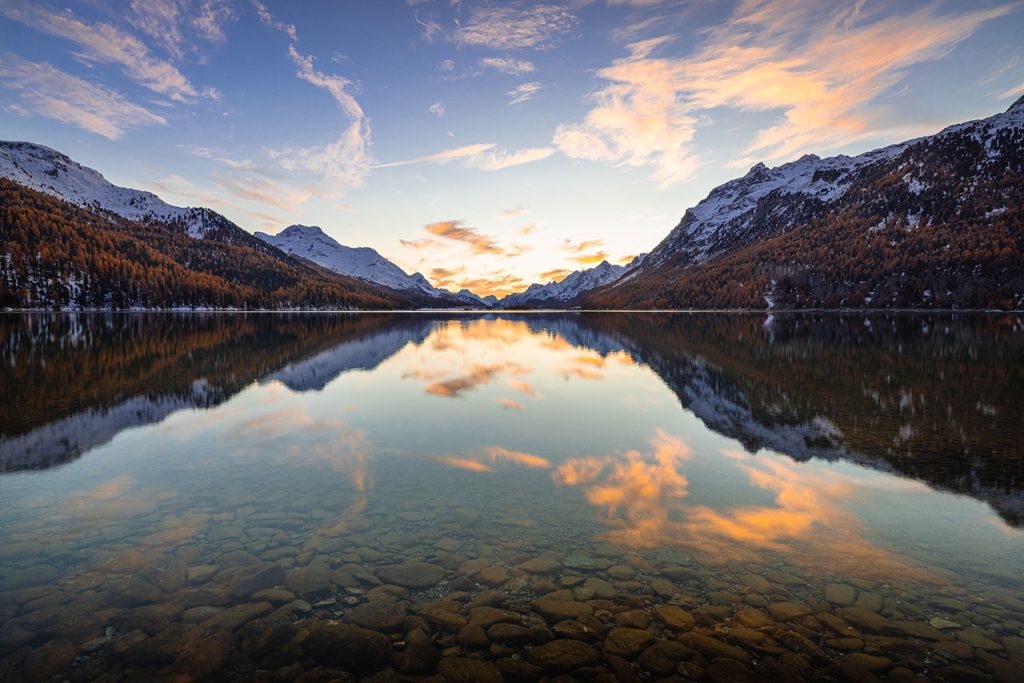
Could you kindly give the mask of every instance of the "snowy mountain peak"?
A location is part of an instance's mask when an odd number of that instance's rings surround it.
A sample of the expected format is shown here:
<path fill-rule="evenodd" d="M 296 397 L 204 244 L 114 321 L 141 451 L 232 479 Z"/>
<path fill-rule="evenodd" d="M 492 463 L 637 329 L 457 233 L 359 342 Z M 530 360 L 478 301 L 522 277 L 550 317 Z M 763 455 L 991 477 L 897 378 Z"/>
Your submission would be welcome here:
<path fill-rule="evenodd" d="M 4 177 L 36 190 L 59 198 L 79 206 L 103 209 L 131 220 L 156 220 L 181 224 L 192 237 L 202 237 L 217 224 L 214 213 L 207 209 L 186 208 L 169 205 L 153 193 L 113 185 L 99 172 L 74 161 L 67 156 L 48 147 L 33 143 L 0 141 L 0 177 Z"/>
<path fill-rule="evenodd" d="M 643 263 L 646 255 L 636 256 L 629 264 L 623 266 L 610 264 L 606 259 L 590 269 L 576 271 L 559 281 L 553 281 L 546 284 L 533 284 L 524 291 L 504 297 L 500 302 L 503 306 L 510 306 L 543 303 L 565 303 L 571 301 L 590 290 L 616 281 Z"/>
<path fill-rule="evenodd" d="M 433 287 L 420 273 L 410 276 L 395 264 L 382 256 L 374 249 L 367 247 L 352 248 L 341 244 L 326 233 L 318 226 L 292 225 L 275 235 L 259 232 L 255 233 L 256 237 L 284 251 L 307 259 L 340 274 L 358 278 L 398 290 L 411 290 L 434 297 L 442 292 Z"/>
<path fill-rule="evenodd" d="M 648 267 L 656 267 L 671 259 L 697 264 L 746 240 L 777 233 L 801 222 L 823 205 L 842 197 L 853 184 L 859 172 L 870 165 L 893 159 L 922 140 L 938 140 L 967 131 L 980 140 L 1000 129 L 1024 127 L 1024 96 L 1003 112 L 987 118 L 951 126 L 932 136 L 879 148 L 853 157 L 844 155 L 822 158 L 813 154 L 807 154 L 794 161 L 770 168 L 763 163 L 757 163 L 743 176 L 716 187 L 697 206 L 687 209 L 681 221 L 652 252 L 647 262 Z"/>
<path fill-rule="evenodd" d="M 299 224 L 295 224 L 287 227 L 278 234 L 278 236 L 298 237 L 303 235 L 312 237 L 313 236 L 326 235 L 319 226 L 308 226 Z"/>

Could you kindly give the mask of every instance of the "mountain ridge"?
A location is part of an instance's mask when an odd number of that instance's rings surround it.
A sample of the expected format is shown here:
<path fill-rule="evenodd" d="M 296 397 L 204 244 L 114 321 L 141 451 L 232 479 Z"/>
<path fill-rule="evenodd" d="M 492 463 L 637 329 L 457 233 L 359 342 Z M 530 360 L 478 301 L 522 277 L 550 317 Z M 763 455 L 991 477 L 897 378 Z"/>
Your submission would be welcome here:
<path fill-rule="evenodd" d="M 700 202 L 689 210 L 632 275 L 586 293 L 580 303 L 594 308 L 775 308 L 984 308 L 1017 309 L 1024 305 L 1024 231 L 1021 207 L 1024 201 L 1024 101 L 1021 97 L 1006 110 L 986 118 L 950 125 L 936 133 L 853 156 L 840 155 L 823 159 L 811 154 L 773 168 L 758 163 L 745 174 L 715 188 Z"/>

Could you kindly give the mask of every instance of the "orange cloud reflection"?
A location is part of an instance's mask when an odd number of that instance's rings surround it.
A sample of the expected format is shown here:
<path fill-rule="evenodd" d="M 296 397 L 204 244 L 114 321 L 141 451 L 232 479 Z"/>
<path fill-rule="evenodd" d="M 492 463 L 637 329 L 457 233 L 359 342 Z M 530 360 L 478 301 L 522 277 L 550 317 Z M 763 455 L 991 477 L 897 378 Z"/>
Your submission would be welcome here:
<path fill-rule="evenodd" d="M 936 582 L 936 575 L 912 560 L 866 540 L 864 526 L 846 504 L 856 499 L 863 481 L 834 470 L 797 463 L 783 456 L 764 452 L 755 456 L 736 450 L 726 451 L 720 463 L 737 469 L 754 490 L 774 493 L 772 504 L 739 504 L 720 507 L 688 504 L 689 481 L 680 468 L 691 458 L 691 450 L 680 440 L 659 430 L 646 451 L 629 451 L 611 456 L 589 456 L 569 459 L 551 474 L 557 485 L 581 487 L 587 501 L 604 512 L 608 540 L 626 547 L 649 548 L 672 546 L 690 548 L 711 565 L 732 560 L 763 562 L 767 552 L 783 555 L 792 565 L 842 567 L 870 577 L 898 576 Z"/>

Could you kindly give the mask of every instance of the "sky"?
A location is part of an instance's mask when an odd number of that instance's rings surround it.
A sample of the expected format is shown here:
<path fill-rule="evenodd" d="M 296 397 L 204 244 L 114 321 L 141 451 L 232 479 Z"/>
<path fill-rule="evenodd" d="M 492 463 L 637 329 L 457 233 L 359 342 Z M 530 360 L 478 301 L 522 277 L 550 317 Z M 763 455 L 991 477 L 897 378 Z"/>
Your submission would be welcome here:
<path fill-rule="evenodd" d="M 246 0 L 80 0 L 0 0 L 0 139 L 30 141 L 55 148 L 120 185 L 153 191 L 171 204 L 212 207 L 248 230 L 275 233 L 292 224 L 318 225 L 344 245 L 373 247 L 409 272 L 421 271 L 434 285 L 500 296 L 601 262 L 622 263 L 653 248 L 713 187 L 744 173 L 758 161 L 774 166 L 805 155 L 854 154 L 1002 111 L 1024 92 L 1024 4 L 1018 1 L 744 0 L 570 0 L 566 2 L 476 2 L 469 0 L 348 0 L 289 2 Z"/>

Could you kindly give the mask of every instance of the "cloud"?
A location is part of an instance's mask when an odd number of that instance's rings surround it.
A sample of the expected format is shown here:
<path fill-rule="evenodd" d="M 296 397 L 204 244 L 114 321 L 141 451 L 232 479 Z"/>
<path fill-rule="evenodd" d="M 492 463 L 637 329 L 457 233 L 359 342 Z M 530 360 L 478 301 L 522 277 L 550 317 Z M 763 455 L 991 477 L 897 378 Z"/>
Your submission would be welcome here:
<path fill-rule="evenodd" d="M 577 242 L 568 239 L 564 239 L 561 245 L 562 250 L 572 253 L 580 253 L 595 248 L 603 246 L 606 243 L 604 239 L 585 240 Z"/>
<path fill-rule="evenodd" d="M 235 204 L 229 201 L 219 194 L 215 194 L 197 186 L 190 181 L 177 174 L 172 174 L 161 179 L 147 182 L 146 189 L 150 189 L 165 198 L 181 197 L 185 199 L 187 204 L 194 204 L 202 206 L 211 206 L 227 208 L 234 208 Z"/>
<path fill-rule="evenodd" d="M 495 400 L 498 404 L 507 409 L 519 411 L 523 411 L 525 406 L 511 399 L 505 398 L 499 398 Z"/>
<path fill-rule="evenodd" d="M 492 472 L 493 468 L 485 464 L 473 459 L 456 457 L 457 456 L 435 456 L 428 458 L 434 461 L 443 464 L 459 469 L 476 472 Z"/>
<path fill-rule="evenodd" d="M 520 76 L 525 74 L 534 72 L 535 66 L 533 62 L 526 60 L 512 58 L 492 57 L 479 59 L 478 64 L 481 69 L 492 69 L 509 75 Z"/>
<path fill-rule="evenodd" d="M 500 298 L 508 294 L 524 290 L 528 284 L 519 277 L 511 274 L 493 274 L 489 277 L 480 277 L 464 279 L 458 282 L 458 287 L 467 289 L 481 296 L 493 295 Z"/>
<path fill-rule="evenodd" d="M 706 38 L 691 56 L 676 58 L 655 56 L 673 39 L 668 35 L 629 44 L 629 54 L 597 72 L 604 84 L 591 96 L 595 104 L 582 122 L 558 126 L 552 143 L 570 158 L 610 161 L 622 165 L 653 168 L 652 176 L 663 188 L 689 178 L 702 161 L 693 153 L 692 142 L 702 114 L 719 106 L 746 112 L 780 112 L 781 120 L 761 130 L 733 165 L 746 166 L 754 160 L 786 160 L 807 151 L 833 148 L 884 132 L 875 100 L 902 80 L 909 66 L 942 57 L 986 22 L 1009 13 L 1015 6 L 939 15 L 933 5 L 899 16 L 863 9 L 863 3 L 797 2 L 790 0 L 744 0 L 731 18 L 706 32 Z"/>
<path fill-rule="evenodd" d="M 48 64 L 29 61 L 10 53 L 0 54 L 0 85 L 16 92 L 20 101 L 20 113 L 30 113 L 74 125 L 110 139 L 119 139 L 127 129 L 151 125 L 166 125 L 166 119 L 126 99 L 117 92 L 70 75 Z"/>
<path fill-rule="evenodd" d="M 333 97 L 350 122 L 336 141 L 322 145 L 303 148 L 288 147 L 270 151 L 270 156 L 278 161 L 288 171 L 304 170 L 316 173 L 332 183 L 336 189 L 348 189 L 361 186 L 365 175 L 370 166 L 369 148 L 371 135 L 370 124 L 361 107 L 348 90 L 352 82 L 341 76 L 320 72 L 315 69 L 312 56 L 301 54 L 293 45 L 289 45 L 289 55 L 298 68 L 297 77 L 325 90 Z"/>
<path fill-rule="evenodd" d="M 266 178 L 252 175 L 242 175 L 214 174 L 214 181 L 223 188 L 238 197 L 271 205 L 283 210 L 291 212 L 299 210 L 309 199 L 323 193 L 311 187 L 301 188 L 293 188 Z"/>
<path fill-rule="evenodd" d="M 438 396 L 452 398 L 458 398 L 463 394 L 476 388 L 490 383 L 499 375 L 506 372 L 518 372 L 522 370 L 521 366 L 514 363 L 495 363 L 497 364 L 477 365 L 472 366 L 466 374 L 448 380 L 430 383 L 426 388 L 426 393 Z"/>
<path fill-rule="evenodd" d="M 186 52 L 195 49 L 188 42 L 187 33 L 192 32 L 209 42 L 223 42 L 226 38 L 223 26 L 237 18 L 234 8 L 228 0 L 202 0 L 196 10 L 192 12 L 192 3 L 187 0 L 131 0 L 127 21 L 165 48 L 176 59 L 181 59 Z"/>
<path fill-rule="evenodd" d="M 10 18 L 40 31 L 72 41 L 79 46 L 80 51 L 74 54 L 85 63 L 94 62 L 120 65 L 125 76 L 152 91 L 179 102 L 193 102 L 201 96 L 218 100 L 219 94 L 211 88 L 199 90 L 173 65 L 152 55 L 148 48 L 137 38 L 121 31 L 106 23 L 86 23 L 78 19 L 69 11 L 55 13 L 39 7 L 19 2 L 3 3 L 0 10 Z"/>
<path fill-rule="evenodd" d="M 489 447 L 484 449 L 484 454 L 494 463 L 501 461 L 509 462 L 515 464 L 534 469 L 550 469 L 552 465 L 551 461 L 547 458 L 533 454 L 517 451 L 510 450 L 502 447 Z M 506 399 L 500 399 L 499 403 L 507 402 L 514 405 L 506 406 L 511 408 L 521 410 L 522 406 L 513 401 Z"/>
<path fill-rule="evenodd" d="M 405 160 L 376 164 L 373 168 L 390 168 L 422 163 L 437 163 L 442 164 L 460 160 L 465 167 L 489 171 L 495 171 L 544 159 L 550 157 L 555 151 L 553 147 L 527 148 L 510 152 L 499 149 L 495 143 L 476 143 L 423 156 Z"/>
<path fill-rule="evenodd" d="M 513 378 L 510 378 L 505 381 L 507 385 L 526 395 L 533 397 L 537 397 L 537 391 L 532 385 L 524 381 Z"/>
<path fill-rule="evenodd" d="M 464 268 L 456 269 L 441 267 L 435 267 L 430 270 L 431 279 L 440 286 L 452 281 L 451 280 L 464 272 Z"/>
<path fill-rule="evenodd" d="M 508 105 L 513 105 L 528 101 L 542 89 L 542 84 L 538 82 L 522 83 L 514 89 L 506 93 L 510 98 Z"/>
<path fill-rule="evenodd" d="M 480 47 L 498 50 L 550 47 L 559 36 L 571 30 L 579 20 L 564 7 L 547 4 L 538 4 L 530 6 L 521 5 L 513 6 L 506 5 L 480 6 L 472 10 L 466 23 L 457 26 L 449 35 L 449 39 L 461 46 Z"/>
<path fill-rule="evenodd" d="M 463 227 L 463 221 L 457 220 L 449 220 L 426 225 L 424 230 L 432 236 L 464 243 L 470 246 L 474 254 L 503 254 L 504 250 L 498 245 L 494 238 L 480 233 L 474 228 Z"/>
<path fill-rule="evenodd" d="M 1016 97 L 1024 93 L 1024 82 L 1022 82 L 999 94 L 999 99 L 1004 99 Z"/>
<path fill-rule="evenodd" d="M 440 118 L 444 116 L 445 112 L 445 108 L 442 102 L 436 101 L 428 107 L 428 112 Z"/>
<path fill-rule="evenodd" d="M 540 279 L 548 281 L 560 281 L 569 275 L 571 275 L 573 271 L 562 269 L 551 269 L 540 274 Z"/>
<path fill-rule="evenodd" d="M 236 18 L 235 11 L 228 0 L 202 0 L 198 13 L 192 20 L 192 24 L 203 37 L 212 42 L 224 42 L 226 38 L 223 26 Z"/>
<path fill-rule="evenodd" d="M 571 260 L 584 265 L 591 265 L 600 263 L 608 259 L 608 253 L 604 251 L 599 251 L 588 254 L 583 254 L 576 256 L 570 257 Z"/>
<path fill-rule="evenodd" d="M 131 12 L 128 16 L 128 20 L 132 25 L 141 30 L 162 45 L 175 57 L 180 59 L 183 54 L 182 44 L 184 40 L 179 24 L 183 7 L 175 0 L 132 0 L 130 4 Z"/>
<path fill-rule="evenodd" d="M 422 18 L 417 11 L 414 15 L 415 22 L 420 25 L 423 37 L 428 43 L 433 43 L 444 33 L 444 29 L 440 23 L 435 20 L 428 18 Z"/>
<path fill-rule="evenodd" d="M 262 23 L 269 27 L 282 32 L 286 34 L 293 43 L 298 41 L 296 25 L 277 20 L 269 10 L 266 5 L 258 0 L 251 0 L 252 4 L 256 11 Z"/>

